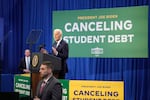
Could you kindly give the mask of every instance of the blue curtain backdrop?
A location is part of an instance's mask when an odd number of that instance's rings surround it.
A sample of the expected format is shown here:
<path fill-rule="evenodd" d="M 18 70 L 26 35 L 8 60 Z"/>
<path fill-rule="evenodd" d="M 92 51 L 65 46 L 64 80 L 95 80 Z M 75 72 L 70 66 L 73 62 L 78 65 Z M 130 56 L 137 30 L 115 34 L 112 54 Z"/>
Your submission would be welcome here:
<path fill-rule="evenodd" d="M 131 6 L 150 5 L 150 0 L 0 0 L 0 17 L 4 18 L 4 37 L 3 41 L 4 45 L 4 57 L 2 69 L 2 74 L 14 74 L 19 73 L 18 68 L 18 64 L 20 59 L 24 54 L 24 49 L 30 46 L 26 44 L 26 40 L 28 35 L 32 29 L 41 29 L 42 33 L 40 38 L 37 43 L 33 46 L 32 51 L 36 51 L 39 44 L 46 43 L 46 49 L 51 53 L 52 39 L 52 15 L 53 11 L 67 10 L 90 9 L 105 8 L 124 7 Z M 124 81 L 125 87 L 124 85 L 125 91 L 125 100 L 150 100 L 150 85 L 149 87 L 150 79 L 150 55 L 149 58 L 69 58 L 68 63 L 69 71 L 66 76 L 66 79 L 91 80 L 97 80 Z M 150 39 L 150 34 L 148 38 Z M 148 41 L 150 44 L 150 40 Z M 150 53 L 150 49 L 148 50 Z M 150 16 L 149 19 L 150 21 Z M 150 25 L 149 28 L 150 30 Z"/>

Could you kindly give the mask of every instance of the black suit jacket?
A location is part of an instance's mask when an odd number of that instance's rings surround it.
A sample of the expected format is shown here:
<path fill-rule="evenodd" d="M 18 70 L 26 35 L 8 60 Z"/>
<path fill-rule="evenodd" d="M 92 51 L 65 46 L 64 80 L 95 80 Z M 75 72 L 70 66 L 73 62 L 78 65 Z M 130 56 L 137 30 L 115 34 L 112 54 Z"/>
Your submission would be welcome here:
<path fill-rule="evenodd" d="M 64 40 L 61 40 L 61 41 L 57 48 L 55 49 L 58 51 L 58 55 L 56 56 L 61 58 L 62 66 L 60 73 L 60 76 L 62 73 L 62 75 L 68 72 L 68 69 L 67 62 L 69 50 L 68 45 Z M 54 42 L 53 45 L 53 47 L 56 47 L 56 42 Z M 53 55 L 54 55 L 54 54 L 52 51 Z"/>
<path fill-rule="evenodd" d="M 25 58 L 24 56 L 20 61 L 19 65 L 19 69 L 21 73 L 25 73 L 23 71 L 23 69 L 26 69 L 26 65 Z M 30 62 L 31 64 L 31 60 L 30 58 Z M 29 68 L 29 70 L 30 70 L 30 69 Z"/>
<path fill-rule="evenodd" d="M 40 97 L 40 100 L 62 100 L 62 88 L 61 84 L 58 79 L 56 79 L 53 75 L 47 82 L 41 94 L 40 93 L 40 88 L 43 81 L 42 79 L 39 83 L 38 83 L 36 95 L 39 99 Z"/>

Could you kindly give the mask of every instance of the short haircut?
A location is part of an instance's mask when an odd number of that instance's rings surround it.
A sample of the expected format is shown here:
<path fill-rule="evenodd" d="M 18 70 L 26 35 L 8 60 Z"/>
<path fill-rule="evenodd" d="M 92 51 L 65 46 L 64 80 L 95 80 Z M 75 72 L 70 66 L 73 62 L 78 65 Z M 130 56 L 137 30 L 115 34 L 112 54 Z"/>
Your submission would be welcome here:
<path fill-rule="evenodd" d="M 25 49 L 25 51 L 27 51 L 31 52 L 30 49 Z"/>
<path fill-rule="evenodd" d="M 48 66 L 47 67 L 52 69 L 53 71 L 54 67 L 51 61 L 44 61 L 40 64 L 44 65 Z"/>

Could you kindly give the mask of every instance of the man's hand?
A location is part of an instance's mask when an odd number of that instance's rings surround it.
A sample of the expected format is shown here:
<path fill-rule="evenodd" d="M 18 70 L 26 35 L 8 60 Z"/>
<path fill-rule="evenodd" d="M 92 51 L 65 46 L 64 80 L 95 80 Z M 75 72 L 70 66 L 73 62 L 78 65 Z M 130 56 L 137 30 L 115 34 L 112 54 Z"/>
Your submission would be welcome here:
<path fill-rule="evenodd" d="M 39 99 L 36 95 L 35 98 L 32 100 L 40 100 L 40 97 Z"/>
<path fill-rule="evenodd" d="M 52 49 L 55 55 L 58 55 L 58 50 L 57 52 L 56 48 L 52 47 Z"/>
<path fill-rule="evenodd" d="M 30 73 L 30 70 L 26 69 L 23 69 L 23 72 L 28 73 Z"/>

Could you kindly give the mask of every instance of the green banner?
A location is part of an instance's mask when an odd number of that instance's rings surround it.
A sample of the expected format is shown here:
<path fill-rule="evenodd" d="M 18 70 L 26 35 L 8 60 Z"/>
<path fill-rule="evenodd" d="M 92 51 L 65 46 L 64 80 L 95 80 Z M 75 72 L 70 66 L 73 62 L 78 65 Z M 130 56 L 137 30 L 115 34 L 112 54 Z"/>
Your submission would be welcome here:
<path fill-rule="evenodd" d="M 30 77 L 28 76 L 19 75 L 15 75 L 14 78 L 14 90 L 15 92 L 19 92 L 19 96 L 21 97 L 25 97 L 30 96 Z"/>
<path fill-rule="evenodd" d="M 62 100 L 69 100 L 69 80 L 67 80 L 59 79 L 61 83 L 63 89 L 62 94 Z"/>
<path fill-rule="evenodd" d="M 72 99 L 76 100 L 83 99 L 87 99 L 94 100 L 98 98 L 101 99 L 107 99 L 109 98 L 117 100 L 124 100 L 121 98 L 124 98 L 124 92 L 123 94 L 124 89 L 124 85 L 123 81 L 98 81 L 80 80 L 69 80 L 59 79 L 61 83 L 62 87 L 62 100 L 72 100 Z M 15 92 L 19 92 L 19 96 L 21 97 L 25 97 L 30 96 L 30 76 L 26 75 L 15 75 L 14 78 L 14 90 Z"/>
<path fill-rule="evenodd" d="M 78 10 L 62 11 L 54 11 L 53 14 L 53 29 L 59 28 L 62 29 L 63 33 L 63 38 L 69 45 L 69 56 L 72 57 L 93 57 L 120 58 L 147 58 L 148 56 L 148 6 L 136 6 L 132 7 L 126 7 L 95 9 Z"/>

